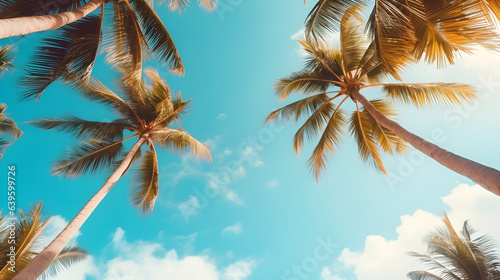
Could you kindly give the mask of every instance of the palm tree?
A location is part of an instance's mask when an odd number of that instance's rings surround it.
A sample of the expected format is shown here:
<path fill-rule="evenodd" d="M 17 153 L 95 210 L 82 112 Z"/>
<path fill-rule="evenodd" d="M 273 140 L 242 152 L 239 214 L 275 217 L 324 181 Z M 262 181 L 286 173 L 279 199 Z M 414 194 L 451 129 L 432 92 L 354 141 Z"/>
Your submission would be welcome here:
<path fill-rule="evenodd" d="M 400 79 L 399 72 L 403 69 L 405 64 L 423 59 L 429 63 L 437 62 L 440 67 L 448 62 L 453 64 L 455 59 L 461 52 L 470 53 L 473 47 L 478 44 L 490 49 L 498 49 L 498 36 L 495 30 L 495 18 L 500 20 L 500 2 L 496 0 L 477 0 L 467 1 L 459 0 L 439 1 L 417 0 L 375 0 L 366 28 L 374 42 L 374 49 L 389 72 L 396 78 Z M 306 34 L 314 39 L 325 39 L 329 32 L 339 30 L 341 18 L 345 11 L 354 4 L 364 4 L 373 2 L 366 0 L 319 0 L 313 8 L 306 21 Z"/>
<path fill-rule="evenodd" d="M 273 112 L 266 118 L 265 122 L 280 118 L 285 121 L 294 118 L 297 122 L 303 114 L 311 114 L 304 125 L 296 132 L 294 139 L 294 149 L 297 154 L 303 147 L 304 134 L 311 138 L 318 134 L 324 126 L 324 131 L 308 162 L 317 178 L 326 166 L 326 155 L 335 152 L 340 142 L 345 125 L 349 123 L 349 131 L 356 138 L 361 158 L 365 161 L 371 161 L 378 170 L 387 173 L 380 156 L 380 149 L 390 154 L 404 150 L 404 141 L 448 168 L 469 178 L 495 194 L 500 195 L 500 172 L 447 151 L 411 133 L 391 119 L 396 114 L 390 103 L 381 98 L 368 101 L 360 91 L 368 88 L 381 86 L 387 98 L 420 107 L 448 104 L 458 104 L 475 98 L 475 90 L 468 85 L 455 83 L 420 83 L 414 84 L 385 82 L 390 75 L 390 71 L 385 68 L 377 51 L 375 42 L 365 43 L 362 29 L 361 6 L 357 5 L 347 10 L 341 21 L 340 49 L 333 49 L 315 41 L 299 41 L 309 56 L 304 69 L 278 81 L 275 88 L 282 100 L 288 98 L 292 92 L 297 91 L 307 95 L 317 93 Z M 341 107 L 349 99 L 355 104 L 356 109 L 348 118 Z M 340 101 L 337 105 L 333 103 L 338 97 Z M 330 86 L 339 89 L 329 91 Z"/>
<path fill-rule="evenodd" d="M 41 203 L 37 203 L 30 211 L 27 215 L 21 209 L 18 216 L 14 220 L 15 239 L 9 239 L 11 229 L 12 217 L 0 215 L 0 264 L 0 280 L 10 280 L 22 270 L 37 254 L 40 250 L 40 242 L 43 237 L 42 234 L 44 229 L 51 222 L 43 217 Z M 39 279 L 47 279 L 56 275 L 75 263 L 84 260 L 88 255 L 87 251 L 80 247 L 73 245 L 64 248 L 57 256 L 48 269 Z M 10 261 L 11 246 L 15 246 L 15 269 L 10 269 L 12 267 Z M 9 240 L 15 240 L 15 245 L 10 244 Z"/>
<path fill-rule="evenodd" d="M 413 280 L 441 280 L 445 279 L 468 280 L 487 280 L 500 279 L 500 256 L 495 248 L 494 242 L 487 236 L 480 236 L 472 238 L 475 232 L 470 226 L 467 221 L 464 222 L 461 235 L 456 232 L 451 223 L 447 215 L 442 219 L 446 227 L 438 229 L 426 238 L 426 242 L 428 245 L 428 254 L 410 253 L 413 256 L 417 257 L 425 264 L 429 266 L 430 271 L 413 271 L 408 274 L 408 277 Z"/>
<path fill-rule="evenodd" d="M 120 1 L 114 0 L 78 0 L 58 1 L 54 0 L 48 1 L 26 0 L 22 1 L 12 0 L 4 0 L 0 5 L 0 39 L 10 37 L 31 34 L 31 33 L 56 29 L 79 20 L 83 18 L 99 8 L 110 2 L 115 4 L 126 3 L 132 12 L 130 5 L 138 4 L 139 6 L 150 5 L 144 0 L 129 0 Z M 215 11 L 218 0 L 199 0 L 199 5 L 209 11 Z M 173 10 L 179 10 L 188 4 L 188 0 L 168 0 L 169 7 Z M 147 9 L 145 10 L 135 10 L 139 13 L 144 12 L 150 13 Z M 153 17 L 148 20 L 157 21 Z"/>
<path fill-rule="evenodd" d="M 14 59 L 12 55 L 12 46 L 8 46 L 4 47 L 0 47 L 0 77 L 2 77 L 4 73 L 10 69 L 14 69 L 14 65 L 12 63 Z"/>
<path fill-rule="evenodd" d="M 14 120 L 6 116 L 5 112 L 7 108 L 7 104 L 0 104 L 0 133 L 3 134 L 7 134 L 11 139 L 16 140 L 21 136 L 23 132 L 18 128 Z M 4 137 L 0 136 L 0 159 L 2 158 L 4 150 L 9 146 L 11 142 L 5 139 Z"/>
<path fill-rule="evenodd" d="M 73 116 L 62 118 L 49 118 L 36 120 L 31 124 L 46 130 L 53 129 L 74 134 L 83 140 L 80 144 L 73 148 L 60 160 L 55 164 L 54 174 L 71 177 L 75 177 L 88 172 L 92 173 L 103 168 L 117 167 L 113 173 L 98 192 L 89 200 L 83 208 L 70 223 L 15 279 L 36 279 L 49 265 L 63 247 L 83 224 L 114 185 L 126 172 L 137 158 L 142 157 L 142 161 L 135 177 L 131 197 L 132 206 L 140 208 L 143 215 L 152 211 L 159 191 L 159 176 L 157 156 L 155 143 L 162 147 L 180 151 L 190 150 L 194 156 L 210 159 L 210 152 L 206 146 L 195 139 L 186 132 L 180 129 L 168 128 L 174 123 L 180 120 L 181 114 L 186 114 L 189 101 L 183 100 L 181 95 L 173 99 L 169 87 L 154 70 L 145 72 L 150 80 L 150 85 L 140 81 L 129 81 L 137 77 L 128 75 L 122 81 L 123 97 L 114 93 L 96 80 L 87 85 L 81 86 L 81 94 L 86 98 L 109 106 L 119 115 L 118 119 L 108 123 L 89 121 Z M 122 153 L 124 142 L 133 138 L 139 138 L 123 158 Z M 141 148 L 145 144 L 150 150 L 141 154 Z M 124 138 L 123 131 L 129 131 L 134 134 Z"/>
<path fill-rule="evenodd" d="M 50 37 L 43 40 L 20 81 L 21 85 L 24 89 L 23 98 L 39 99 L 45 90 L 51 83 L 60 78 L 67 83 L 75 81 L 79 83 L 87 83 L 91 75 L 98 52 L 100 47 L 107 52 L 107 61 L 119 60 L 128 61 L 136 66 L 136 72 L 140 72 L 144 52 L 149 53 L 160 62 L 168 65 L 169 70 L 180 75 L 184 75 L 184 67 L 178 51 L 171 36 L 159 17 L 152 8 L 152 2 L 147 0 L 135 0 L 113 1 L 96 0 L 88 1 L 76 0 L 66 1 L 62 4 L 35 0 L 18 1 L 8 0 L 0 2 L 0 18 L 8 18 L 0 20 L 0 38 L 3 32 L 14 32 L 18 30 L 28 33 L 29 28 L 23 27 L 23 22 L 38 29 L 49 23 L 51 18 L 59 24 L 51 29 L 63 27 L 54 32 Z M 183 9 L 188 3 L 184 0 L 169 0 L 170 9 L 176 10 Z M 204 0 L 199 3 L 208 10 L 215 9 L 217 1 L 213 0 Z M 100 7 L 100 14 L 89 14 L 80 10 L 93 10 Z M 107 22 L 111 23 L 108 31 L 103 24 Z M 38 13 L 46 13 L 42 16 L 32 16 Z M 65 19 L 76 18 L 66 23 Z M 112 1 L 111 7 L 105 4 Z M 73 16 L 64 16 L 68 14 Z"/>

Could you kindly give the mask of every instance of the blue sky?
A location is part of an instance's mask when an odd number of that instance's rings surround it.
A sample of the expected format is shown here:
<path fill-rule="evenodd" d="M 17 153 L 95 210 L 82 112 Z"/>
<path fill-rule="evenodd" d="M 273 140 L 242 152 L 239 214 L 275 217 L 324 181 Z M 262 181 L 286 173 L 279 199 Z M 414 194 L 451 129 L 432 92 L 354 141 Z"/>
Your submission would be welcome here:
<path fill-rule="evenodd" d="M 376 279 L 402 279 L 404 272 L 390 270 L 394 264 L 379 262 L 381 258 L 369 258 L 379 252 L 403 263 L 406 251 L 426 249 L 419 242 L 444 211 L 449 211 L 457 224 L 476 217 L 478 228 L 500 238 L 500 227 L 487 225 L 497 220 L 488 216 L 500 201 L 465 178 L 450 171 L 411 149 L 404 155 L 384 158 L 391 178 L 384 177 L 359 159 L 354 140 L 347 136 L 318 183 L 310 173 L 306 163 L 315 142 L 310 142 L 298 158 L 292 151 L 292 137 L 298 126 L 292 123 L 262 126 L 262 122 L 268 113 L 282 105 L 271 89 L 277 79 L 301 68 L 303 61 L 297 41 L 290 39 L 301 30 L 312 3 L 305 7 L 302 1 L 277 0 L 273 1 L 221 0 L 219 10 L 209 15 L 194 4 L 182 15 L 170 12 L 163 6 L 155 7 L 175 41 L 186 67 L 186 77 L 172 76 L 166 68 L 149 61 L 145 65 L 157 68 L 173 89 L 192 99 L 190 114 L 183 118 L 182 127 L 211 147 L 214 162 L 208 163 L 166 151 L 160 151 L 160 195 L 152 215 L 143 218 L 128 202 L 130 173 L 117 184 L 82 228 L 75 242 L 88 249 L 93 257 L 62 275 L 59 279 L 141 279 L 172 275 L 171 279 L 213 280 L 276 279 L 367 279 L 367 275 L 377 275 Z M 48 239 L 74 216 L 111 173 L 105 172 L 72 180 L 51 176 L 50 165 L 76 140 L 67 135 L 40 130 L 23 123 L 40 117 L 72 114 L 94 120 L 111 120 L 114 116 L 102 106 L 82 100 L 70 88 L 54 83 L 37 103 L 19 101 L 20 90 L 16 82 L 41 37 L 38 33 L 17 41 L 16 71 L 6 73 L 0 80 L 1 102 L 9 104 L 8 112 L 20 125 L 25 134 L 7 150 L 1 164 L 1 178 L 6 178 L 6 165 L 15 164 L 18 169 L 19 192 L 17 198 L 20 207 L 26 209 L 33 203 L 43 200 L 47 216 L 54 216 L 53 224 L 46 234 Z M 470 83 L 478 87 L 481 96 L 477 102 L 460 108 L 435 108 L 420 110 L 398 104 L 399 120 L 409 130 L 450 150 L 495 168 L 500 168 L 498 145 L 500 138 L 498 127 L 500 96 L 500 74 L 494 70 L 500 61 L 500 56 L 478 50 L 478 56 L 464 56 L 457 65 L 438 71 L 435 66 L 419 65 L 412 67 L 405 75 L 405 81 L 418 82 L 450 81 Z M 94 75 L 110 87 L 117 76 L 103 61 L 105 56 L 100 54 Z M 406 262 L 397 267 L 416 269 L 416 263 Z M 367 93 L 370 98 L 379 96 L 379 91 L 374 90 Z M 0 45 L 12 44 L 12 40 L 1 40 Z M 0 192 L 1 201 L 5 201 L 6 192 Z M 322 254 L 320 258 L 315 254 L 319 246 Z M 374 265 L 378 271 L 369 270 Z"/>

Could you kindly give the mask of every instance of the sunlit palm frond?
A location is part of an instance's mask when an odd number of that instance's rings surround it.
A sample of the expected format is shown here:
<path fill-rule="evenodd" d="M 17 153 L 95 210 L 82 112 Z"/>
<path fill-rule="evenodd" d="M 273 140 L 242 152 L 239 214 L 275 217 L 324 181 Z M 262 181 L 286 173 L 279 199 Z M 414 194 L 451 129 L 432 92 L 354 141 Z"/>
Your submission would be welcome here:
<path fill-rule="evenodd" d="M 454 229 L 447 215 L 443 218 L 444 227 L 438 228 L 425 239 L 428 246 L 428 254 L 411 253 L 411 255 L 417 257 L 429 267 L 430 271 L 414 271 L 409 274 L 410 279 L 436 279 L 431 277 L 438 277 L 437 279 L 468 280 L 479 279 L 498 279 L 500 276 L 500 268 L 498 265 L 500 257 L 493 241 L 488 236 L 471 237 L 476 232 L 465 222 L 463 226 L 461 235 Z"/>
<path fill-rule="evenodd" d="M 265 119 L 264 123 L 271 121 L 275 121 L 280 117 L 283 121 L 287 121 L 293 117 L 297 122 L 303 114 L 309 115 L 316 111 L 330 99 L 327 94 L 323 93 L 305 98 L 290 104 L 280 109 L 274 111 L 269 114 Z"/>
<path fill-rule="evenodd" d="M 328 73 L 330 77 L 329 78 L 335 81 L 340 82 L 340 78 L 344 75 L 344 68 L 342 58 L 341 50 L 333 49 L 324 43 L 311 40 L 297 40 L 300 44 L 303 51 L 307 54 L 305 66 L 305 70 L 307 70 L 313 73 Z"/>
<path fill-rule="evenodd" d="M 50 280 L 51 278 L 64 271 L 74 264 L 80 262 L 84 260 L 88 257 L 88 252 L 84 249 L 76 245 L 71 245 L 73 246 L 68 246 L 63 249 L 57 256 L 48 268 L 38 279 L 41 280 Z"/>
<path fill-rule="evenodd" d="M 52 37 L 42 40 L 42 45 L 38 47 L 36 52 L 33 58 L 28 65 L 24 74 L 21 78 L 21 83 L 24 90 L 23 98 L 28 98 L 39 99 L 48 86 L 61 77 L 67 82 L 84 84 L 88 82 L 92 71 L 97 54 L 101 38 L 102 16 L 90 15 L 80 20 L 67 25 L 53 32 L 56 32 Z"/>
<path fill-rule="evenodd" d="M 123 147 L 122 141 L 113 142 L 104 140 L 95 140 L 93 139 L 75 146 L 61 159 L 56 162 L 53 169 L 54 174 L 70 177 L 76 177 L 88 172 L 90 173 L 94 173 L 100 169 L 111 167 L 120 155 Z"/>
<path fill-rule="evenodd" d="M 372 41 L 368 47 L 363 55 L 357 68 L 357 74 L 358 78 L 361 78 L 362 82 L 368 84 L 376 84 L 387 81 L 393 77 L 390 71 L 386 66 L 380 56 L 380 54 L 377 50 L 377 45 L 375 41 Z"/>
<path fill-rule="evenodd" d="M 148 3 L 146 0 L 131 0 L 130 2 L 133 6 L 138 18 L 141 28 L 143 31 L 147 42 L 152 52 L 163 63 L 167 63 L 171 72 L 183 75 L 185 72 L 184 67 L 178 51 L 171 36 L 159 17 Z"/>
<path fill-rule="evenodd" d="M 126 1 L 121 1 L 114 4 L 112 12 L 113 22 L 111 30 L 105 40 L 106 61 L 111 64 L 114 68 L 123 73 L 122 82 L 132 87 L 137 86 L 141 81 L 143 52 L 146 40 L 140 28 L 138 19 L 134 13 L 129 8 Z M 139 99 L 143 97 L 138 95 L 135 97 Z M 132 95 L 128 98 L 134 98 Z"/>
<path fill-rule="evenodd" d="M 0 133 L 5 133 L 14 139 L 18 139 L 22 134 L 23 133 L 17 126 L 17 125 L 14 120 L 6 117 L 0 119 Z"/>
<path fill-rule="evenodd" d="M 139 207 L 142 214 L 147 214 L 152 211 L 159 192 L 159 178 L 158 163 L 156 153 L 153 151 L 146 151 L 141 163 L 134 177 L 134 186 L 130 197 L 131 202 L 134 207 Z"/>
<path fill-rule="evenodd" d="M 483 10 L 487 16 L 487 18 L 494 24 L 498 23 L 495 20 L 496 17 L 496 20 L 500 20 L 500 2 L 496 0 L 479 0 L 480 4 L 480 6 Z"/>
<path fill-rule="evenodd" d="M 340 21 L 346 10 L 356 4 L 361 4 L 367 2 L 364 0 L 320 0 L 313 8 L 306 20 L 305 29 L 307 36 L 310 36 L 316 39 L 325 39 L 330 34 L 335 31 L 339 31 L 340 27 Z"/>
<path fill-rule="evenodd" d="M 315 176 L 316 180 L 319 180 L 320 175 L 322 171 L 326 168 L 326 160 L 328 155 L 336 151 L 336 147 L 340 144 L 341 140 L 340 136 L 343 132 L 343 128 L 346 122 L 345 114 L 342 109 L 336 109 L 330 117 L 322 135 L 318 143 L 313 151 L 312 155 L 308 161 L 310 167 Z"/>
<path fill-rule="evenodd" d="M 407 64 L 411 62 L 410 55 L 415 43 L 416 39 L 410 19 L 407 15 L 391 2 L 387 1 L 377 1 L 367 23 L 367 29 L 375 44 L 378 56 L 385 67 L 396 79 L 401 79 L 400 73 Z"/>
<path fill-rule="evenodd" d="M 356 70 L 365 52 L 367 43 L 365 34 L 364 34 L 362 26 L 364 25 L 363 19 L 361 13 L 363 6 L 359 5 L 356 5 L 348 9 L 347 9 L 341 20 L 340 27 L 340 43 L 344 69 L 346 73 Z"/>
<path fill-rule="evenodd" d="M 195 156 L 203 159 L 211 160 L 210 151 L 206 145 L 201 143 L 190 135 L 185 131 L 174 129 L 163 128 L 158 130 L 153 133 L 152 139 L 164 148 L 171 149 L 182 152 L 189 151 Z"/>
<path fill-rule="evenodd" d="M 173 111 L 167 115 L 168 109 L 164 107 L 170 107 L 169 102 L 163 102 L 159 104 L 156 109 L 157 118 L 155 121 L 156 124 L 162 127 L 168 126 L 171 122 L 175 122 L 180 120 L 182 115 L 186 115 L 189 110 L 189 104 L 191 100 L 184 101 L 182 98 L 182 94 L 178 93 L 177 98 L 172 101 L 173 107 Z"/>
<path fill-rule="evenodd" d="M 470 52 L 473 46 L 470 44 L 479 44 L 489 48 L 495 48 L 498 44 L 498 36 L 494 30 L 493 26 L 486 16 L 484 8 L 480 4 L 481 0 L 469 1 L 463 1 L 454 0 L 450 1 L 411 1 L 412 10 L 416 11 L 412 16 L 412 20 L 418 40 L 413 55 L 418 59 L 424 56 L 427 62 L 437 62 L 440 67 L 448 62 L 453 63 L 459 51 Z"/>
<path fill-rule="evenodd" d="M 464 103 L 476 99 L 476 91 L 473 87 L 466 84 L 454 83 L 419 83 L 409 84 L 401 83 L 399 84 L 385 84 L 383 88 L 387 96 L 395 100 L 419 107 L 433 106 L 441 106 L 445 104 L 456 105 Z"/>
<path fill-rule="evenodd" d="M 115 110 L 121 117 L 126 119 L 134 123 L 138 123 L 139 119 L 137 114 L 131 106 L 123 99 L 112 91 L 98 80 L 94 78 L 91 78 L 89 83 L 85 85 L 81 85 L 77 88 L 82 96 L 91 101 L 97 102 L 106 105 L 111 108 Z"/>
<path fill-rule="evenodd" d="M 349 128 L 350 132 L 355 138 L 357 142 L 359 154 L 362 160 L 366 162 L 371 162 L 374 167 L 378 170 L 387 175 L 388 175 L 387 171 L 382 161 L 377 143 L 380 139 L 376 139 L 374 134 L 370 133 L 371 129 L 369 119 L 370 118 L 369 113 L 365 110 L 360 111 L 359 108 L 353 112 L 350 118 L 349 123 Z"/>
<path fill-rule="evenodd" d="M 324 92 L 326 91 L 333 81 L 334 80 L 328 80 L 328 78 L 321 75 L 317 72 L 311 72 L 307 70 L 302 70 L 304 71 L 295 72 L 286 78 L 279 79 L 274 87 L 275 91 L 279 96 L 281 100 L 286 99 L 291 93 L 296 92 L 301 92 L 305 94 L 311 93 Z"/>
<path fill-rule="evenodd" d="M 174 109 L 170 89 L 166 81 L 161 78 L 156 70 L 152 69 L 145 71 L 145 73 L 151 83 L 150 87 L 148 84 L 145 95 L 150 112 L 155 112 L 156 117 L 162 118 L 172 113 Z M 161 112 L 162 117 L 158 117 Z"/>
<path fill-rule="evenodd" d="M 189 0 L 167 0 L 167 4 L 170 10 L 174 11 L 178 11 L 180 13 L 185 10 L 185 9 L 189 2 Z"/>
<path fill-rule="evenodd" d="M 12 63 L 14 59 L 12 46 L 7 46 L 3 47 L 0 47 L 0 76 L 1 78 L 3 74 L 10 69 L 14 69 L 15 68 L 13 64 Z"/>
<path fill-rule="evenodd" d="M 218 2 L 218 0 L 198 0 L 200 7 L 201 7 L 210 12 L 214 12 L 216 10 Z"/>
<path fill-rule="evenodd" d="M 112 140 L 120 140 L 123 136 L 123 131 L 132 127 L 124 120 L 118 120 L 109 123 L 89 121 L 73 116 L 68 116 L 64 118 L 48 118 L 38 119 L 29 123 L 36 127 L 46 130 L 50 130 L 54 129 L 60 131 L 73 134 L 78 137 L 85 138 L 92 138 Z"/>
<path fill-rule="evenodd" d="M 336 108 L 335 104 L 331 103 L 332 99 L 328 99 L 320 106 L 314 109 L 314 111 L 311 115 L 299 129 L 294 136 L 293 143 L 294 153 L 299 154 L 303 147 L 304 139 L 304 135 L 307 135 L 308 139 L 310 140 L 319 133 L 326 123 L 330 121 L 331 117 L 334 112 Z"/>
<path fill-rule="evenodd" d="M 404 152 L 406 149 L 406 143 L 390 130 L 384 127 L 376 121 L 374 117 L 365 110 L 363 110 L 363 117 L 365 122 L 366 122 L 368 134 L 374 139 L 376 139 L 379 147 L 385 152 L 391 155 L 397 152 Z M 380 113 L 389 118 L 395 117 L 397 114 L 395 110 L 390 106 L 390 104 L 380 99 L 379 99 L 369 101 Z"/>

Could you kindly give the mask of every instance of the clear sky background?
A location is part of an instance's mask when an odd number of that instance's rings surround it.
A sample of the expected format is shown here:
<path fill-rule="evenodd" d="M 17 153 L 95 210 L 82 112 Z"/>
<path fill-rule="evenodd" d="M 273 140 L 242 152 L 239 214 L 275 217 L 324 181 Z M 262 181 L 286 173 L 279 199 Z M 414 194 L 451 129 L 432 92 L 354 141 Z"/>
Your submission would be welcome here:
<path fill-rule="evenodd" d="M 306 162 L 317 140 L 309 143 L 298 158 L 292 151 L 293 134 L 299 126 L 292 123 L 262 126 L 262 122 L 269 112 L 287 103 L 280 103 L 272 90 L 275 80 L 302 68 L 303 58 L 295 38 L 300 35 L 304 21 L 314 2 L 305 7 L 302 1 L 278 0 L 220 0 L 219 11 L 209 14 L 194 4 L 182 15 L 170 12 L 164 5 L 155 7 L 174 39 L 186 67 L 186 77 L 172 76 L 166 68 L 149 61 L 146 66 L 156 67 L 173 89 L 192 99 L 190 114 L 183 118 L 182 127 L 210 146 L 213 156 L 212 164 L 166 151 L 160 151 L 160 193 L 153 215 L 141 217 L 128 201 L 131 173 L 120 180 L 85 224 L 74 241 L 89 251 L 93 256 L 57 279 L 84 279 L 129 280 L 136 279 L 213 280 L 321 279 L 325 280 L 404 279 L 406 273 L 420 267 L 405 252 L 426 250 L 422 240 L 446 210 L 458 227 L 466 218 L 481 232 L 500 238 L 497 213 L 500 209 L 500 199 L 412 149 L 402 156 L 383 157 L 391 177 L 387 178 L 359 159 L 354 139 L 346 136 L 337 154 L 330 161 L 318 184 L 309 171 Z M 26 211 L 32 203 L 43 201 L 47 217 L 54 217 L 45 235 L 48 241 L 71 220 L 84 204 L 100 187 L 110 173 L 104 172 L 70 181 L 50 175 L 51 164 L 77 141 L 68 135 L 40 130 L 23 123 L 41 117 L 71 114 L 93 120 L 110 120 L 114 117 L 106 108 L 83 100 L 69 88 L 57 83 L 53 84 L 37 103 L 20 101 L 19 77 L 43 34 L 37 34 L 15 41 L 17 48 L 16 71 L 6 73 L 0 80 L 0 102 L 9 104 L 8 112 L 20 125 L 25 134 L 7 150 L 1 163 L 0 179 L 6 182 L 7 166 L 14 163 L 18 170 L 18 204 Z M 478 50 L 476 56 L 465 55 L 455 66 L 439 70 L 435 66 L 415 65 L 405 75 L 405 80 L 412 82 L 464 82 L 477 86 L 481 95 L 478 101 L 458 108 L 433 108 L 421 110 L 398 104 L 399 120 L 407 129 L 458 154 L 499 169 L 500 72 L 500 55 Z M 94 75 L 111 88 L 118 75 L 104 63 L 104 55 L 99 55 Z M 1 209 L 7 204 L 5 191 L 0 192 Z M 369 98 L 381 96 L 377 90 L 367 92 Z M 0 40 L 0 45 L 12 44 L 13 40 Z"/>

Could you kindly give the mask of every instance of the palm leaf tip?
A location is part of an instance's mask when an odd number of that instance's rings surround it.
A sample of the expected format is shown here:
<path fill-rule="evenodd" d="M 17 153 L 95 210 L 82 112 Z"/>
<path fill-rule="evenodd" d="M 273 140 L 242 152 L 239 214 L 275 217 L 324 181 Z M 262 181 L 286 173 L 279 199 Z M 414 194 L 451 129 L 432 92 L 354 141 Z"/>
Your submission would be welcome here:
<path fill-rule="evenodd" d="M 166 128 L 155 131 L 154 135 L 152 136 L 153 140 L 163 147 L 168 148 L 182 152 L 186 152 L 188 151 L 193 155 L 199 158 L 205 159 L 210 161 L 212 160 L 210 151 L 206 145 L 200 142 L 183 130 L 171 129 Z"/>
<path fill-rule="evenodd" d="M 130 198 L 132 205 L 141 209 L 141 214 L 148 214 L 153 210 L 159 191 L 159 174 L 157 157 L 155 152 L 147 151 L 137 171 L 134 175 L 134 186 Z"/>

